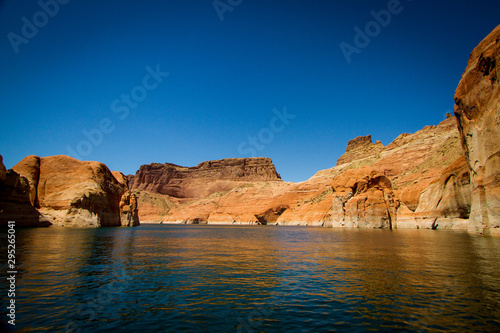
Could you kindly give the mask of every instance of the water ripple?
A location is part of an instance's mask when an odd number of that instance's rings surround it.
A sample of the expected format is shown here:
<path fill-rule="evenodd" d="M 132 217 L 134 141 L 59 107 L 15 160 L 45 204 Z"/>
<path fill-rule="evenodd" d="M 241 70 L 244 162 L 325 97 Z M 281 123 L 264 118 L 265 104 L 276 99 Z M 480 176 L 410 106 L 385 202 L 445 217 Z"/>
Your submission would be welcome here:
<path fill-rule="evenodd" d="M 92 230 L 57 228 L 19 230 L 19 263 L 17 328 L 24 332 L 47 331 L 118 332 L 257 332 L 406 331 L 496 331 L 500 324 L 500 240 L 477 237 L 462 233 L 430 231 L 387 231 L 375 230 L 346 232 L 322 228 L 203 226 L 142 226 L 138 228 L 105 228 Z"/>

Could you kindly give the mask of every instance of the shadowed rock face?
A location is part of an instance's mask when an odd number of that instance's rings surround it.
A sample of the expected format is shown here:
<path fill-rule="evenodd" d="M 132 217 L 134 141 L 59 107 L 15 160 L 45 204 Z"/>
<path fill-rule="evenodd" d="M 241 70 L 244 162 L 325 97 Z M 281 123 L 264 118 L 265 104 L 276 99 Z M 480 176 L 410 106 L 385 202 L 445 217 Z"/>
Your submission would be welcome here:
<path fill-rule="evenodd" d="M 455 218 L 468 219 L 470 214 L 471 198 L 470 175 L 468 166 L 464 155 L 449 166 L 442 172 L 441 177 L 434 182 L 427 188 L 423 192 L 420 199 L 420 203 L 418 208 L 415 212 L 415 216 L 425 218 Z"/>
<path fill-rule="evenodd" d="M 37 196 L 37 185 L 39 180 L 40 170 L 40 158 L 37 156 L 31 155 L 26 157 L 11 169 L 26 178 L 29 184 L 29 200 L 31 204 L 35 207 L 39 207 Z"/>
<path fill-rule="evenodd" d="M 455 115 L 458 121 L 461 140 L 470 170 L 472 192 L 470 232 L 489 234 L 492 233 L 500 235 L 500 86 L 499 82 L 500 50 L 500 26 L 497 26 L 472 52 L 465 70 L 455 93 Z"/>
<path fill-rule="evenodd" d="M 284 205 L 280 205 L 280 206 L 269 209 L 264 212 L 260 214 L 256 214 L 255 216 L 260 224 L 266 225 L 272 223 L 276 223 L 277 219 L 282 215 L 284 211 L 289 208 L 288 206 Z"/>
<path fill-rule="evenodd" d="M 3 164 L 2 157 L 0 154 L 0 226 L 6 226 L 9 221 L 15 221 L 17 226 L 31 227 L 44 226 L 48 226 L 51 224 L 44 219 L 40 214 L 33 206 L 30 201 L 31 194 L 29 181 L 13 170 L 7 170 Z"/>
<path fill-rule="evenodd" d="M 134 190 L 142 190 L 154 193 L 163 194 L 179 198 L 200 198 L 217 192 L 228 191 L 238 186 L 244 182 L 257 181 L 277 181 L 281 179 L 272 162 L 269 158 L 233 158 L 214 161 L 209 161 L 201 163 L 197 166 L 193 167 L 182 167 L 174 164 L 166 163 L 164 164 L 154 163 L 147 165 L 142 165 L 134 177 L 130 177 L 131 181 L 131 188 Z"/>
<path fill-rule="evenodd" d="M 4 182 L 6 178 L 6 173 L 7 171 L 3 163 L 3 158 L 1 154 L 0 157 L 0 182 Z"/>

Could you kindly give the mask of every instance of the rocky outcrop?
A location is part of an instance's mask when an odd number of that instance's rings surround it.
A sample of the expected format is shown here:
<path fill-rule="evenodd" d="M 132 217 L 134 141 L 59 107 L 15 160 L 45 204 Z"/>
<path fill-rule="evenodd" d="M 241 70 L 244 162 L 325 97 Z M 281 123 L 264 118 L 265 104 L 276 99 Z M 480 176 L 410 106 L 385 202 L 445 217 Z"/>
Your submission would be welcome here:
<path fill-rule="evenodd" d="M 259 223 L 264 225 L 276 223 L 277 219 L 290 207 L 286 205 L 279 205 L 281 206 L 271 208 L 266 210 L 265 212 L 258 214 L 255 215 Z"/>
<path fill-rule="evenodd" d="M 396 211 L 397 205 L 390 181 L 383 173 L 370 167 L 365 166 L 358 169 L 350 169 L 335 178 L 332 184 L 333 192 L 332 215 L 332 226 L 338 226 L 356 228 L 384 228 L 393 229 L 393 224 L 396 220 Z"/>
<path fill-rule="evenodd" d="M 37 210 L 33 206 L 30 202 L 30 185 L 27 179 L 21 176 L 16 172 L 12 170 L 7 170 L 3 164 L 2 157 L 0 154 L 0 226 L 6 226 L 9 221 L 15 221 L 17 226 L 34 227 L 48 226 L 52 224 L 45 220 Z"/>
<path fill-rule="evenodd" d="M 40 158 L 37 156 L 31 155 L 26 157 L 13 167 L 12 170 L 13 170 L 27 179 L 29 186 L 29 202 L 35 207 L 39 207 L 37 200 L 37 185 L 39 181 L 40 169 Z"/>
<path fill-rule="evenodd" d="M 134 177 L 130 177 L 132 190 L 141 190 L 153 193 L 162 194 L 178 198 L 201 198 L 217 192 L 221 192 L 228 191 L 238 186 L 244 182 L 276 181 L 281 179 L 272 162 L 269 158 L 233 158 L 214 161 L 209 161 L 201 163 L 197 166 L 193 167 L 184 167 L 168 163 L 163 164 L 155 163 L 147 165 L 142 165 Z"/>
<path fill-rule="evenodd" d="M 6 178 L 6 174 L 7 170 L 4 164 L 3 163 L 3 157 L 4 156 L 0 155 L 0 182 L 4 182 Z"/>
<path fill-rule="evenodd" d="M 384 146 L 380 141 L 376 141 L 373 145 L 371 135 L 357 137 L 349 141 L 347 146 L 346 151 L 337 161 L 337 166 L 343 164 L 351 162 L 362 158 L 366 158 L 377 154 L 383 150 Z"/>
<path fill-rule="evenodd" d="M 120 221 L 122 226 L 138 226 L 139 224 L 138 208 L 136 195 L 129 191 L 126 191 L 122 196 L 119 204 L 120 214 Z"/>
<path fill-rule="evenodd" d="M 122 172 L 116 171 L 111 171 L 112 174 L 117 181 L 125 188 L 129 188 L 129 181 L 128 177 L 123 174 Z"/>
<path fill-rule="evenodd" d="M 54 224 L 85 227 L 114 226 L 120 225 L 118 204 L 125 189 L 114 177 L 104 164 L 97 162 L 82 162 L 70 157 L 61 155 L 40 158 L 40 176 L 37 191 L 40 212 L 45 216 L 50 217 Z"/>
<path fill-rule="evenodd" d="M 139 190 L 134 190 L 133 192 L 137 198 L 138 206 L 138 212 L 140 221 L 160 222 L 164 216 L 168 213 L 170 209 L 176 206 L 179 201 L 166 195 L 157 194 Z"/>
<path fill-rule="evenodd" d="M 415 212 L 415 217 L 430 218 L 451 218 L 468 219 L 470 214 L 471 198 L 470 175 L 466 160 L 464 156 L 462 156 L 449 166 L 442 172 L 441 177 L 431 184 L 422 192 L 418 208 Z"/>
<path fill-rule="evenodd" d="M 17 205 L 24 204 L 16 211 L 11 208 L 3 211 L 9 213 L 9 218 L 16 220 L 22 219 L 26 212 L 36 212 L 38 220 L 47 221 L 55 225 L 65 226 L 88 227 L 131 225 L 138 225 L 137 208 L 136 198 L 130 194 L 123 196 L 128 190 L 126 177 L 119 173 L 112 173 L 104 164 L 97 162 L 83 162 L 67 156 L 60 155 L 47 157 L 27 156 L 7 172 L 6 185 L 1 192 L 4 198 L 0 200 L 4 206 L 15 201 Z"/>
<path fill-rule="evenodd" d="M 497 26 L 472 52 L 455 94 L 455 114 L 458 121 L 461 140 L 470 170 L 472 193 L 472 197 L 470 217 L 470 231 L 475 233 L 500 235 L 500 86 L 499 82 L 500 50 L 500 26 Z"/>
<path fill-rule="evenodd" d="M 383 170 L 385 175 L 391 180 L 392 187 L 396 195 L 411 211 L 415 211 L 419 204 L 421 193 L 433 182 L 439 179 L 443 170 L 463 155 L 455 119 L 447 118 L 436 126 L 427 126 L 413 134 L 404 134 L 399 136 L 380 153 L 381 158 L 368 164 L 379 170 Z M 362 165 L 365 160 L 353 162 Z"/>

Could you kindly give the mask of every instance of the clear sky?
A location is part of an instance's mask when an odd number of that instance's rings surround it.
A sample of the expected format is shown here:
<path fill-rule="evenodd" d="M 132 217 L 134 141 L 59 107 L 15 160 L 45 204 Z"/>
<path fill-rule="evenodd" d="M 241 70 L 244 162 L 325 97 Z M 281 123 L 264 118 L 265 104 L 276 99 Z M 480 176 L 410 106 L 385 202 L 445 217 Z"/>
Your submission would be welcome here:
<path fill-rule="evenodd" d="M 0 0 L 0 152 L 8 169 L 29 154 L 44 156 L 66 154 L 85 160 L 102 161 L 111 169 L 134 174 L 140 165 L 155 162 L 193 166 L 203 161 L 234 157 L 266 156 L 272 159 L 285 181 L 304 181 L 319 170 L 333 167 L 351 138 L 367 134 L 387 145 L 402 132 L 412 133 L 427 125 L 437 125 L 453 107 L 453 95 L 471 51 L 500 21 L 500 1 L 453 1 L 409 0 L 396 1 L 270 0 L 188 0 L 142 1 L 52 0 L 30 1 Z"/>

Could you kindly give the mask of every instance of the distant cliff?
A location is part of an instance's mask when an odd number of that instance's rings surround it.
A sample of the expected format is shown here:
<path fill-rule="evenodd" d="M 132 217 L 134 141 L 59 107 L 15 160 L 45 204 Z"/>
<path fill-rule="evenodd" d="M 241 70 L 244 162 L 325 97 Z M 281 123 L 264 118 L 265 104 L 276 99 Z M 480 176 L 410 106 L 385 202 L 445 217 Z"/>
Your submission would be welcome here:
<path fill-rule="evenodd" d="M 270 181 L 281 181 L 280 175 L 276 171 L 275 167 L 270 158 L 232 158 L 205 162 L 193 167 L 184 167 L 168 163 L 163 164 L 155 163 L 147 165 L 142 165 L 134 177 L 129 175 L 131 190 L 142 190 L 154 193 L 163 194 L 179 198 L 200 198 L 217 192 L 230 190 L 238 186 L 243 182 Z"/>

